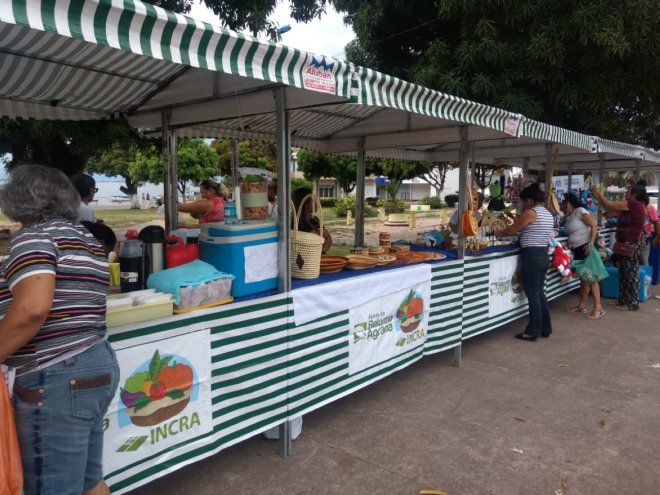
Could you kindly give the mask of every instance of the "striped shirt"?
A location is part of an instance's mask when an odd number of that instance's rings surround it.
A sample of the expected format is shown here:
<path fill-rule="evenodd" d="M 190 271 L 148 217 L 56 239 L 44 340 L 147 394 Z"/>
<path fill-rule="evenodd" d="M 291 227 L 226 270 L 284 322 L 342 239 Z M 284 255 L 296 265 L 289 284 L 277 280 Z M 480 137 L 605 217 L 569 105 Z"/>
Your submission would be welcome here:
<path fill-rule="evenodd" d="M 551 232 L 554 226 L 554 219 L 551 213 L 544 207 L 539 205 L 533 208 L 537 217 L 535 222 L 525 227 L 521 230 L 520 241 L 521 248 L 530 247 L 547 247 L 549 242 Z"/>
<path fill-rule="evenodd" d="M 42 327 L 31 340 L 7 359 L 6 364 L 17 369 L 17 375 L 44 368 L 83 351 L 106 337 L 105 315 L 107 290 L 109 285 L 109 275 L 107 259 L 100 244 L 82 225 L 61 219 L 52 219 L 33 225 L 24 227 L 15 234 L 10 243 L 9 254 L 0 267 L 0 276 L 5 278 L 10 291 L 21 281 L 28 277 L 39 274 L 51 274 L 55 276 L 55 290 L 51 309 Z M 0 309 L 7 310 L 7 294 L 0 286 Z"/>

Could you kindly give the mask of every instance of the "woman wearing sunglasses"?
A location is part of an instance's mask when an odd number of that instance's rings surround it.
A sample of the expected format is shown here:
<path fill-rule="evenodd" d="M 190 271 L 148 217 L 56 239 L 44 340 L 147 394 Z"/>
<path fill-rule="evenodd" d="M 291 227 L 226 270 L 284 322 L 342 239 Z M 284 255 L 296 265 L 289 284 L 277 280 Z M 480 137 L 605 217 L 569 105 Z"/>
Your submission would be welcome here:
<path fill-rule="evenodd" d="M 98 192 L 95 183 L 95 179 L 87 174 L 81 173 L 73 176 L 71 180 L 81 198 L 79 218 L 77 219 L 80 221 L 97 222 L 93 211 L 89 204 L 94 198 L 95 193 Z"/>

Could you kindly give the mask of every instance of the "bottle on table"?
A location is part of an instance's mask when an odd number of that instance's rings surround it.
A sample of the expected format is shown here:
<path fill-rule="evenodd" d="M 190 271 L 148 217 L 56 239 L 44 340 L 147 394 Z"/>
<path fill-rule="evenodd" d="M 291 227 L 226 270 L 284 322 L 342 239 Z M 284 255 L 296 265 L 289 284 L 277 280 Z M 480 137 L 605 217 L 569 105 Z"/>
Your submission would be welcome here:
<path fill-rule="evenodd" d="M 233 199 L 229 199 L 224 202 L 224 220 L 225 224 L 238 224 L 239 222 L 237 215 L 237 210 L 235 201 Z"/>
<path fill-rule="evenodd" d="M 138 232 L 132 228 L 126 232 L 126 240 L 121 242 L 119 253 L 120 277 L 120 282 L 121 292 L 128 292 L 144 289 L 144 263 L 142 242 L 138 238 Z"/>

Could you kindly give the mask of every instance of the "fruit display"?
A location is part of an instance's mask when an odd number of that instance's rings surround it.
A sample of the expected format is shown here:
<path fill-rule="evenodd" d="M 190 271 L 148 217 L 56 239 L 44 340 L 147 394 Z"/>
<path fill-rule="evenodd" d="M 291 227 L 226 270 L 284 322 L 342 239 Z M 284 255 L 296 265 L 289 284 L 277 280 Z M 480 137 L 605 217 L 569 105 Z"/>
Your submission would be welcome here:
<path fill-rule="evenodd" d="M 120 400 L 126 407 L 131 421 L 134 425 L 144 427 L 152 426 L 162 422 L 176 415 L 185 409 L 190 399 L 193 385 L 193 369 L 187 365 L 173 360 L 173 355 L 161 357 L 157 349 L 149 363 L 147 371 L 139 371 L 128 377 L 120 391 Z"/>

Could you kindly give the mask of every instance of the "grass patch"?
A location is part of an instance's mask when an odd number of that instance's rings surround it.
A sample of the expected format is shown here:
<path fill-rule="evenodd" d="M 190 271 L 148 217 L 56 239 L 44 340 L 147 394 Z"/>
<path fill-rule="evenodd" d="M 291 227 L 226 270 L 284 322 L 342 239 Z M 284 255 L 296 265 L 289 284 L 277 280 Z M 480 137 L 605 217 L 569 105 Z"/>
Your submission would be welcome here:
<path fill-rule="evenodd" d="M 156 209 L 109 209 L 107 210 L 99 209 L 94 211 L 95 217 L 103 220 L 105 224 L 112 228 L 126 228 L 138 224 L 164 219 L 164 213 L 156 213 Z"/>

